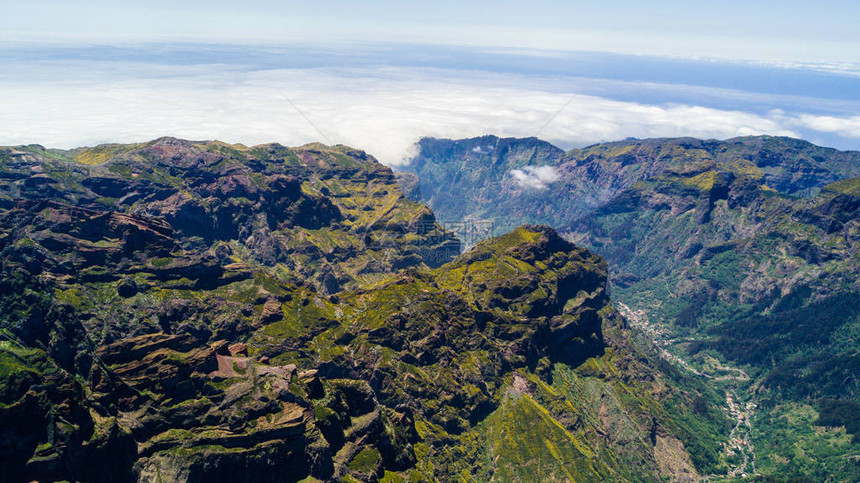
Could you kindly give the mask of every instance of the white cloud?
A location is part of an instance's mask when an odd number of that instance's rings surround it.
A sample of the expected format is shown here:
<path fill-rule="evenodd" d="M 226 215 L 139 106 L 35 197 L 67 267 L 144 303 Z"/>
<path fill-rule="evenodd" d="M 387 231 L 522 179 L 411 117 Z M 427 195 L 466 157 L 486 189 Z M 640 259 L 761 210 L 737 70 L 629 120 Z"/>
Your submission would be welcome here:
<path fill-rule="evenodd" d="M 833 74 L 860 77 L 860 63 L 854 62 L 835 62 L 819 61 L 815 62 L 805 61 L 765 60 L 760 61 L 755 61 L 750 63 L 771 67 L 823 72 Z"/>
<path fill-rule="evenodd" d="M 548 185 L 558 180 L 559 176 L 554 167 L 550 166 L 542 166 L 538 167 L 532 166 L 525 166 L 521 169 L 514 169 L 510 171 L 510 175 L 514 178 L 518 185 L 524 188 L 532 188 L 541 190 L 546 189 Z"/>
<path fill-rule="evenodd" d="M 362 148 L 389 165 L 398 165 L 414 154 L 416 140 L 423 136 L 458 138 L 491 134 L 522 137 L 533 136 L 567 102 L 577 86 L 572 79 L 428 68 L 284 69 L 251 72 L 215 65 L 189 67 L 89 62 L 71 62 L 21 66 L 0 76 L 0 145 L 34 143 L 64 148 L 108 142 L 142 141 L 165 135 L 197 139 L 214 139 L 252 144 L 276 141 L 290 146 L 316 141 L 339 143 Z M 741 135 L 762 134 L 798 136 L 798 129 L 811 129 L 860 139 L 860 119 L 788 114 L 776 110 L 763 114 L 680 104 L 647 104 L 580 94 L 540 132 L 541 137 L 568 147 L 628 137 L 691 136 L 705 138 L 724 138 Z M 324 137 L 298 113 L 289 100 L 324 133 Z M 523 171 L 524 179 L 534 179 L 535 173 Z"/>
<path fill-rule="evenodd" d="M 834 133 L 845 137 L 860 138 L 860 116 L 845 117 L 827 116 L 802 115 L 793 122 L 799 125 L 819 132 Z"/>

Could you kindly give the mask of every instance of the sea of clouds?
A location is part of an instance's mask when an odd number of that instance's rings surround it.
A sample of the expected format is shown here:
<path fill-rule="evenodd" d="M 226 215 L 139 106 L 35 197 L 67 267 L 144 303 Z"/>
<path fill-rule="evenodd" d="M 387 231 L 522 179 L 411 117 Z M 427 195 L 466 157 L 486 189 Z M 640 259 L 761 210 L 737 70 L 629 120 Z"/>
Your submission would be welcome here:
<path fill-rule="evenodd" d="M 137 142 L 167 135 L 192 139 L 216 139 L 249 145 L 275 141 L 289 146 L 319 141 L 329 144 L 345 144 L 364 149 L 388 165 L 404 164 L 414 153 L 415 141 L 424 136 L 459 138 L 491 134 L 520 137 L 537 136 L 567 148 L 629 137 L 675 137 L 723 138 L 759 134 L 794 136 L 844 148 L 860 147 L 860 119 L 858 105 L 860 78 L 850 75 L 839 79 L 846 95 L 803 95 L 803 90 L 764 92 L 729 86 L 636 78 L 635 72 L 621 76 L 537 72 L 445 64 L 417 65 L 413 62 L 344 62 L 319 60 L 299 63 L 243 62 L 241 52 L 220 63 L 211 53 L 201 62 L 162 59 L 157 51 L 143 60 L 55 55 L 37 61 L 12 59 L 0 76 L 0 145 L 37 143 L 50 147 L 66 148 L 110 142 Z M 523 173 L 525 182 L 547 183 L 536 173 Z M 775 74 L 792 75 L 792 68 L 773 67 Z"/>

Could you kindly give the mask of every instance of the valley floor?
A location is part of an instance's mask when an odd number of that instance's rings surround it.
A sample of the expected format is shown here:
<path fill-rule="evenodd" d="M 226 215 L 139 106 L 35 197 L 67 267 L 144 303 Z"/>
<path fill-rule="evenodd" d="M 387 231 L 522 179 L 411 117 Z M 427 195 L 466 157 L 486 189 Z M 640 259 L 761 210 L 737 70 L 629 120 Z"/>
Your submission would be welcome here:
<path fill-rule="evenodd" d="M 726 473 L 706 475 L 702 480 L 716 482 L 737 481 L 758 477 L 792 478 L 801 481 L 857 481 L 860 476 L 860 444 L 842 427 L 819 426 L 819 412 L 810 404 L 783 401 L 766 405 L 761 400 L 755 379 L 742 368 L 736 367 L 709 354 L 699 354 L 690 358 L 682 348 L 692 339 L 674 334 L 668 325 L 649 320 L 644 310 L 635 310 L 617 300 L 615 304 L 628 321 L 652 341 L 662 357 L 689 372 L 707 380 L 726 394 L 726 404 L 723 409 L 733 422 L 733 427 L 722 446 L 721 457 L 727 469 Z"/>
<path fill-rule="evenodd" d="M 722 456 L 729 470 L 724 474 L 713 474 L 703 477 L 703 481 L 717 481 L 728 478 L 744 478 L 757 475 L 755 466 L 756 462 L 755 448 L 752 439 L 754 415 L 757 405 L 749 383 L 751 378 L 743 369 L 731 366 L 717 360 L 709 360 L 707 364 L 695 364 L 681 356 L 670 352 L 669 348 L 675 346 L 679 341 L 672 336 L 668 328 L 650 321 L 644 310 L 633 310 L 622 302 L 615 302 L 618 309 L 634 327 L 646 334 L 654 344 L 663 358 L 700 377 L 708 379 L 724 387 L 726 405 L 723 409 L 734 424 L 723 446 Z"/>

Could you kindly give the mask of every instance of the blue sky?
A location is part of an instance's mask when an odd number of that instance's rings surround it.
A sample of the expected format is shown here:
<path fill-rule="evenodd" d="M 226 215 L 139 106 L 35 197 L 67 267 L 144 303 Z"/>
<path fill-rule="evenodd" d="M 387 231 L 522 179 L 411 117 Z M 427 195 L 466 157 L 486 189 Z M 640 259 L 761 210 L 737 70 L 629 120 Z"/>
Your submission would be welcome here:
<path fill-rule="evenodd" d="M 305 2 L 283 1 L 122 1 L 3 1 L 0 6 L 5 22 L 1 39 L 75 42 L 188 41 L 295 43 L 346 42 L 389 42 L 600 51 L 649 55 L 699 56 L 729 59 L 860 62 L 860 41 L 855 22 L 860 15 L 860 4 L 855 1 L 829 1 L 761 0 L 757 1 L 715 0 L 704 2 L 656 1 L 492 1 L 324 1 Z"/>
<path fill-rule="evenodd" d="M 860 35 L 853 22 L 860 17 L 860 2 L 730 1 L 695 2 L 397 2 L 371 1 L 264 2 L 186 1 L 112 2 L 0 1 L 0 66 L 0 145 L 32 142 L 59 147 L 144 140 L 162 135 L 218 139 L 249 144 L 271 141 L 294 145 L 312 141 L 343 143 L 364 148 L 391 165 L 405 160 L 419 136 L 537 135 L 567 147 L 627 137 L 671 136 L 724 137 L 761 133 L 791 135 L 842 148 L 860 149 Z"/>

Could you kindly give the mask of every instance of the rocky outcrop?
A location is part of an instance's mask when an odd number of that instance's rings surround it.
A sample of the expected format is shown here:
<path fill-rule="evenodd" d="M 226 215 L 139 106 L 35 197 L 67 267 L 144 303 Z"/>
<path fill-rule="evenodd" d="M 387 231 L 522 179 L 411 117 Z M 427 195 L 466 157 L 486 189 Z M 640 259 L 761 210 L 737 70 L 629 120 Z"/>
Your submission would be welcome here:
<path fill-rule="evenodd" d="M 645 365 L 646 358 L 623 336 L 624 322 L 608 302 L 606 265 L 600 258 L 565 241 L 551 228 L 529 225 L 483 243 L 456 259 L 459 243 L 438 225 L 430 209 L 402 197 L 392 172 L 362 152 L 345 147 L 264 145 L 251 148 L 166 138 L 139 145 L 113 145 L 63 152 L 32 146 L 0 150 L 0 431 L 0 468 L 11 480 L 154 481 L 442 480 L 473 474 L 478 479 L 507 478 L 512 467 L 526 475 L 574 475 L 578 479 L 653 477 L 661 472 L 648 436 L 657 419 L 674 448 L 709 437 L 687 434 L 672 425 L 663 402 L 687 396 Z M 622 438 L 596 426 L 576 388 L 583 383 L 617 406 L 611 419 Z M 660 396 L 638 389 L 646 381 Z"/>
<path fill-rule="evenodd" d="M 293 149 L 274 144 L 252 147 L 164 138 L 140 145 L 108 145 L 62 153 L 53 150 L 49 158 L 42 147 L 0 148 L 1 171 L 0 192 L 8 207 L 40 212 L 39 202 L 64 205 L 53 217 L 72 217 L 68 220 L 46 219 L 45 223 L 77 229 L 72 238 L 44 233 L 50 250 L 62 250 L 64 245 L 85 239 L 79 233 L 88 233 L 95 243 L 106 229 L 123 242 L 117 255 L 127 257 L 132 250 L 144 250 L 154 259 L 153 247 L 144 247 L 152 233 L 164 235 L 162 251 L 179 249 L 203 251 L 216 244 L 237 241 L 254 261 L 268 265 L 282 264 L 305 280 L 313 280 L 320 289 L 332 294 L 359 281 L 370 269 L 381 273 L 426 260 L 438 266 L 459 254 L 459 242 L 452 236 L 430 238 L 422 226 L 438 226 L 434 233 L 444 233 L 427 208 L 404 199 L 391 171 L 363 152 L 344 147 L 331 148 L 320 146 Z M 85 263 L 96 266 L 110 250 L 102 236 L 102 246 L 86 253 L 95 258 Z M 101 163 L 84 167 L 73 160 L 87 161 L 96 158 Z M 204 279 L 218 278 L 218 274 L 206 273 Z M 20 219 L 19 223 L 30 225 L 32 220 Z"/>
<path fill-rule="evenodd" d="M 709 171 L 732 174 L 738 177 L 754 179 L 782 193 L 807 197 L 813 195 L 825 185 L 846 178 L 860 176 L 860 153 L 820 147 L 798 139 L 767 136 L 733 138 L 724 141 L 683 138 L 628 140 L 598 144 L 566 152 L 535 138 L 517 139 L 486 136 L 477 138 L 457 140 L 425 138 L 418 143 L 418 154 L 403 170 L 418 177 L 417 182 L 407 175 L 400 176 L 415 200 L 426 202 L 443 219 L 458 221 L 472 219 L 493 219 L 497 233 L 505 232 L 523 223 L 543 223 L 560 229 L 578 220 L 611 201 L 639 182 L 659 176 L 682 176 L 691 178 Z M 702 208 L 698 212 L 705 221 L 708 200 L 704 199 Z M 542 168 L 545 177 L 542 181 L 532 169 Z"/>
<path fill-rule="evenodd" d="M 614 269 L 615 296 L 653 320 L 664 321 L 680 331 L 697 333 L 703 339 L 685 348 L 692 357 L 704 357 L 707 349 L 715 350 L 728 359 L 757 367 L 761 372 L 760 386 L 778 400 L 799 400 L 807 398 L 849 397 L 860 392 L 854 382 L 860 378 L 856 365 L 848 362 L 852 352 L 838 334 L 853 331 L 859 308 L 851 302 L 860 290 L 856 261 L 860 248 L 855 234 L 859 217 L 855 177 L 822 187 L 820 193 L 810 199 L 784 196 L 758 178 L 720 174 L 721 182 L 705 183 L 702 176 L 657 176 L 641 183 L 569 227 L 567 236 L 606 255 Z M 644 302 L 664 298 L 661 304 Z M 809 376 L 796 376 L 808 370 Z"/>
<path fill-rule="evenodd" d="M 418 176 L 423 198 L 440 216 L 481 217 L 495 220 L 501 227 L 539 219 L 560 229 L 566 237 L 608 258 L 616 298 L 638 310 L 644 310 L 650 320 L 675 325 L 681 333 L 692 330 L 715 339 L 711 344 L 694 344 L 693 348 L 718 347 L 725 356 L 742 361 L 796 364 L 788 361 L 804 352 L 799 342 L 786 342 L 796 330 L 795 323 L 778 324 L 772 317 L 785 310 L 784 320 L 796 320 L 801 311 L 837 302 L 860 289 L 855 265 L 856 241 L 858 153 L 820 147 L 801 140 L 764 135 L 725 140 L 669 139 L 636 139 L 600 144 L 563 153 L 546 151 L 540 156 L 535 140 L 480 138 L 456 141 L 424 139 L 417 157 L 406 169 Z M 541 166 L 555 174 L 552 181 L 522 185 L 522 178 Z M 845 326 L 847 318 L 826 312 L 821 331 L 830 334 L 831 325 Z M 826 344 L 814 350 L 828 361 L 843 349 L 828 349 Z M 841 381 L 860 378 L 854 370 L 840 373 Z M 505 156 L 489 148 L 496 142 L 506 144 Z M 795 348 L 782 352 L 775 345 Z"/>

